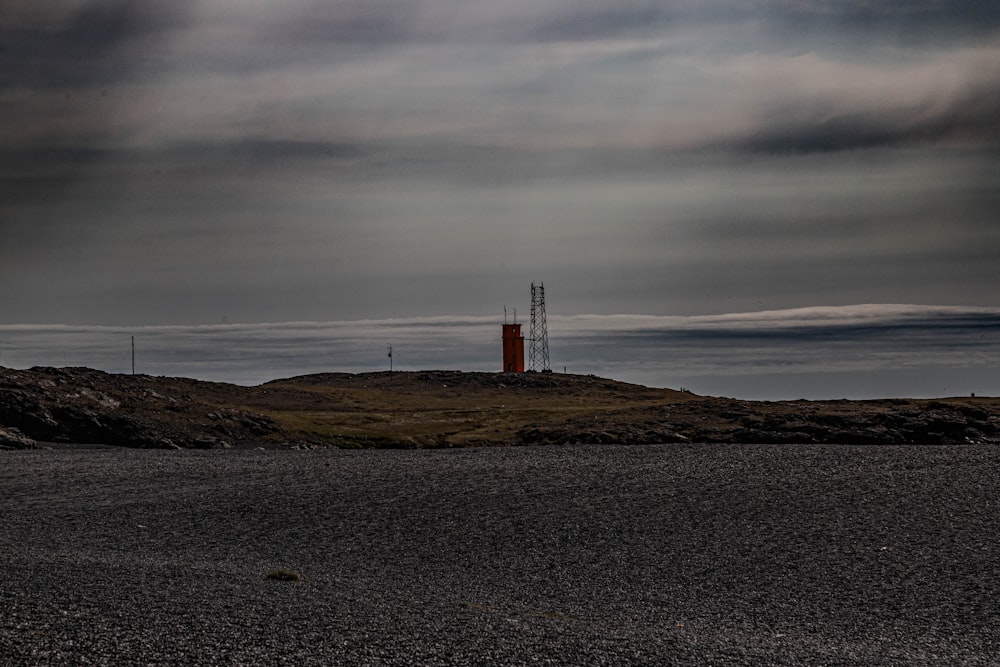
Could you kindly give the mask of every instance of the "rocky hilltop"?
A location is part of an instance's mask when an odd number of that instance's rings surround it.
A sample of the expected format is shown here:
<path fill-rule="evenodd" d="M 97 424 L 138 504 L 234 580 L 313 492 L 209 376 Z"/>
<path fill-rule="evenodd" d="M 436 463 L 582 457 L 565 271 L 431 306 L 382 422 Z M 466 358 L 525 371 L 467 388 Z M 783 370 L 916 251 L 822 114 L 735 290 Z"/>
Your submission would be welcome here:
<path fill-rule="evenodd" d="M 438 371 L 351 374 L 331 373 L 302 376 L 249 387 L 182 378 L 116 375 L 85 368 L 35 368 L 27 370 L 0 369 L 0 448 L 28 448 L 40 443 L 73 443 L 165 448 L 208 448 L 237 446 L 438 447 L 493 445 L 597 443 L 624 444 L 687 442 L 710 443 L 962 444 L 969 443 L 1000 444 L 1000 398 L 975 398 L 757 402 L 699 396 L 686 392 L 645 387 L 589 376 L 540 373 L 509 374 Z"/>

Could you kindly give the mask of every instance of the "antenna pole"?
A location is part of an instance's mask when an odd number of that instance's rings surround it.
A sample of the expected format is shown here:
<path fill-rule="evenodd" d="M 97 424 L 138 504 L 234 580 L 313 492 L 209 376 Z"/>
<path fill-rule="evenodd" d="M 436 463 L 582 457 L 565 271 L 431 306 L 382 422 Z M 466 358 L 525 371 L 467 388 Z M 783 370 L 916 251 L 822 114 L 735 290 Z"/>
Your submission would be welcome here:
<path fill-rule="evenodd" d="M 132 375 L 135 375 L 135 341 L 134 334 L 131 338 L 131 355 Z"/>
<path fill-rule="evenodd" d="M 551 371 L 550 366 L 545 305 L 544 284 L 531 282 L 531 313 L 530 332 L 529 369 L 535 371 Z"/>

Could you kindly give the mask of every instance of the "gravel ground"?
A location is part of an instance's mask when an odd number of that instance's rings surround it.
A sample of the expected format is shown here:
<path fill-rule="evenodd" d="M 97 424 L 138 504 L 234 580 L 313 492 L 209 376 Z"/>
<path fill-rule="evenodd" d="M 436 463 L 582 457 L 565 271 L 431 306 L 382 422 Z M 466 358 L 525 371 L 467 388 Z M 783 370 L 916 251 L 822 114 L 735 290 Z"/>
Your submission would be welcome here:
<path fill-rule="evenodd" d="M 70 664 L 538 664 L 997 664 L 1000 653 L 1000 506 L 1000 450 L 991 447 L 671 446 L 484 449 L 417 451 L 162 451 L 66 448 L 0 453 L 0 662 L 7 665 Z M 266 578 L 276 566 L 302 573 L 300 583 Z"/>

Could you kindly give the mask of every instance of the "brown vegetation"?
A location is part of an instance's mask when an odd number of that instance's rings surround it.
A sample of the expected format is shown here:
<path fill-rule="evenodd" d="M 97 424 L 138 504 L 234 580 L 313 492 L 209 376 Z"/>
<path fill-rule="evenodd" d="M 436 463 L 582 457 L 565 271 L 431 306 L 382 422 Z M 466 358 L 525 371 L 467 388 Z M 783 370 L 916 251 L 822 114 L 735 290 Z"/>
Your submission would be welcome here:
<path fill-rule="evenodd" d="M 180 378 L 114 375 L 83 368 L 14 370 L 0 368 L 0 429 L 39 441 L 93 443 L 146 447 L 301 446 L 375 447 L 456 447 L 480 445 L 599 443 L 630 444 L 674 442 L 908 444 L 952 444 L 1000 441 L 1000 398 L 956 398 L 936 400 L 892 399 L 873 401 L 799 401 L 759 402 L 697 396 L 688 392 L 639 386 L 591 376 L 544 373 L 469 373 L 450 371 L 307 375 L 248 387 Z"/>

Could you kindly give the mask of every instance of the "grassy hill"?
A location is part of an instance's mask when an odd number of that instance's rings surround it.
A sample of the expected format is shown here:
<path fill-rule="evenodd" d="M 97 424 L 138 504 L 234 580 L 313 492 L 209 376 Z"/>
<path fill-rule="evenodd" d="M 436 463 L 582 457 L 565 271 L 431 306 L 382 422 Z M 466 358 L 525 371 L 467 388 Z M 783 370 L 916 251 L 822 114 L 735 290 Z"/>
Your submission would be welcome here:
<path fill-rule="evenodd" d="M 325 373 L 278 380 L 251 387 L 170 377 L 115 375 L 84 368 L 36 368 L 22 371 L 0 368 L 0 447 L 26 446 L 24 437 L 43 442 L 93 443 L 145 447 L 311 446 L 366 447 L 453 447 L 533 444 L 760 443 L 927 444 L 1000 443 L 1000 399 L 964 397 L 937 400 L 891 399 L 871 401 L 792 401 L 760 402 L 698 396 L 688 392 L 640 386 L 592 376 L 545 373 L 504 374 L 439 371 L 349 374 Z"/>

